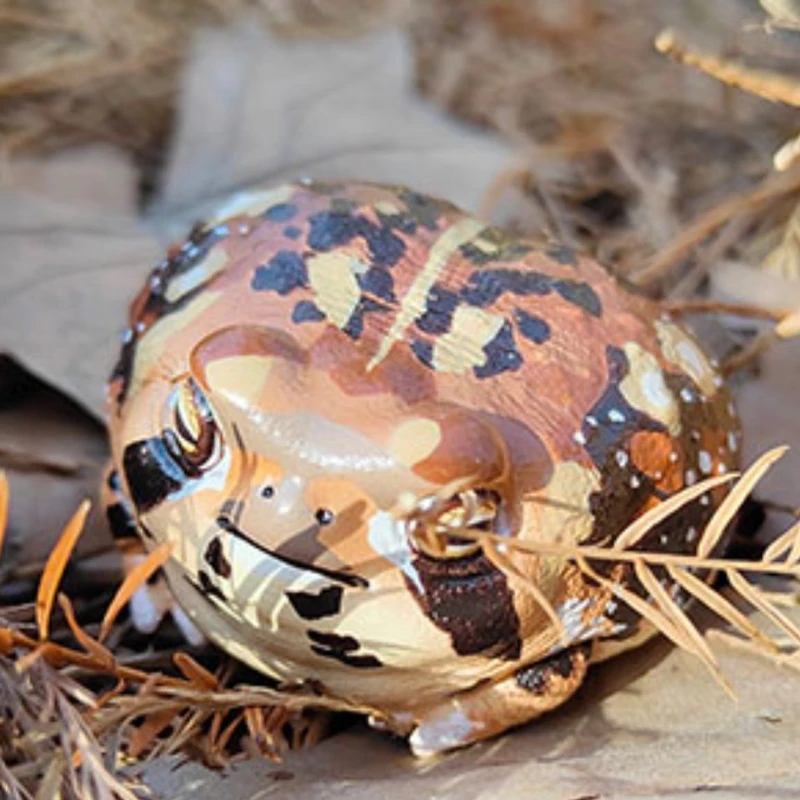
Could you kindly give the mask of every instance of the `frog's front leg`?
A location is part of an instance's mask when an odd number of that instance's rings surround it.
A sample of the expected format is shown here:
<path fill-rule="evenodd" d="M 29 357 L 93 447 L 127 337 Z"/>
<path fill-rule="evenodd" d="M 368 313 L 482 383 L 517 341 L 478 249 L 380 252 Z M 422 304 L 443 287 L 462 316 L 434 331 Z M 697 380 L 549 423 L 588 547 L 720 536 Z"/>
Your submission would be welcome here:
<path fill-rule="evenodd" d="M 166 613 L 170 613 L 187 642 L 193 645 L 202 644 L 206 639 L 176 602 L 162 574 L 156 573 L 155 577 L 137 589 L 132 596 L 129 603 L 130 616 L 135 628 L 142 633 L 151 633 L 155 631 Z M 102 495 L 108 525 L 122 556 L 123 570 L 126 575 L 148 556 L 139 535 L 135 516 L 122 489 L 116 469 L 110 463 L 106 469 Z"/>
<path fill-rule="evenodd" d="M 495 683 L 480 685 L 473 689 L 453 697 L 424 715 L 410 736 L 409 742 L 415 755 L 428 756 L 493 736 L 515 726 L 523 724 L 561 705 L 575 693 L 585 677 L 591 653 L 591 643 L 583 643 L 566 649 L 538 662 L 518 669 L 512 676 Z"/>

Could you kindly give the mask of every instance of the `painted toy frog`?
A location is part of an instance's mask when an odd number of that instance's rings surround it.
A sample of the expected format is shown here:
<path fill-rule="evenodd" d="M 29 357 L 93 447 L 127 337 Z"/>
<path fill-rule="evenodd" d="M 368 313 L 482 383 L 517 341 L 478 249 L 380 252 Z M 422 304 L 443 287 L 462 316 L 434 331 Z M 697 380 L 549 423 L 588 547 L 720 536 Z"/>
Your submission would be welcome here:
<path fill-rule="evenodd" d="M 656 304 L 622 287 L 598 264 L 567 249 L 513 237 L 441 201 L 400 187 L 302 182 L 238 196 L 157 266 L 132 306 L 122 352 L 108 386 L 113 463 L 109 520 L 129 553 L 137 533 L 146 549 L 168 540 L 174 548 L 164 570 L 188 631 L 195 626 L 233 656 L 286 685 L 305 684 L 315 691 L 372 709 L 372 723 L 407 736 L 417 754 L 430 754 L 488 737 L 559 706 L 579 688 L 589 664 L 634 645 L 652 632 L 630 609 L 563 559 L 538 557 L 504 546 L 502 539 L 609 545 L 633 518 L 685 486 L 735 467 L 741 438 L 727 389 L 694 339 Z M 637 547 L 690 553 L 725 489 L 706 493 L 651 531 Z M 535 597 L 544 595 L 560 617 L 562 636 Z M 491 550 L 469 533 L 492 534 L 501 545 Z"/>

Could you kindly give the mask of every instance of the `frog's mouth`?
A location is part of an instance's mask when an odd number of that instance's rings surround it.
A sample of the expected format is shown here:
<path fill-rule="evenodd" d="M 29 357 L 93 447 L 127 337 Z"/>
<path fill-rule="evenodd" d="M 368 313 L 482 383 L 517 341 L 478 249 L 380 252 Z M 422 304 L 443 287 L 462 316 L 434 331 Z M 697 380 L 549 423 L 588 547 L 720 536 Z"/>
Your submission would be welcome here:
<path fill-rule="evenodd" d="M 329 569 L 321 566 L 299 560 L 270 548 L 257 540 L 238 527 L 226 514 L 220 514 L 216 520 L 217 525 L 228 534 L 235 536 L 265 554 L 285 564 L 300 570 L 314 572 L 331 580 L 339 582 L 347 586 L 365 588 L 369 587 L 369 582 L 361 576 L 341 571 Z"/>

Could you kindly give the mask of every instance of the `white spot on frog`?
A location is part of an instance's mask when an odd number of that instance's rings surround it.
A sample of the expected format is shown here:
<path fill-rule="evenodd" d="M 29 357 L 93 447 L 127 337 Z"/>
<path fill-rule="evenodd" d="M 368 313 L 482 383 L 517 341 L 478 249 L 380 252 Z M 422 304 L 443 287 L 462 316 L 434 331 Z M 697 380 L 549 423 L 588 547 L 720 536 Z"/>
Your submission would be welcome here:
<path fill-rule="evenodd" d="M 419 757 L 455 747 L 473 739 L 474 732 L 483 728 L 485 724 L 478 720 L 472 720 L 456 705 L 457 701 L 453 701 L 455 705 L 444 714 L 422 723 L 409 737 L 409 743 L 414 753 Z"/>
<path fill-rule="evenodd" d="M 212 226 L 224 221 L 231 217 L 247 214 L 257 215 L 273 205 L 287 201 L 291 196 L 294 187 L 285 185 L 274 189 L 258 191 L 243 191 L 235 194 L 223 204 L 217 208 L 216 212 L 207 223 Z"/>
<path fill-rule="evenodd" d="M 586 598 L 569 598 L 561 605 L 556 610 L 564 628 L 565 636 L 565 641 L 574 641 L 578 640 L 585 634 L 586 624 L 584 620 L 584 613 L 593 600 Z"/>
<path fill-rule="evenodd" d="M 683 330 L 677 325 L 656 320 L 655 326 L 660 345 L 667 360 L 688 375 L 706 396 L 710 397 L 716 394 L 720 382 L 708 359 L 694 340 Z"/>
<path fill-rule="evenodd" d="M 620 391 L 631 406 L 665 425 L 674 436 L 680 431 L 679 409 L 675 397 L 666 384 L 663 372 L 655 356 L 645 350 L 638 344 L 631 342 L 625 345 L 624 350 L 630 365 L 629 374 L 620 382 Z"/>
<path fill-rule="evenodd" d="M 710 453 L 705 450 L 701 450 L 698 454 L 698 465 L 702 473 L 706 475 L 711 474 L 713 467 L 713 462 Z"/>

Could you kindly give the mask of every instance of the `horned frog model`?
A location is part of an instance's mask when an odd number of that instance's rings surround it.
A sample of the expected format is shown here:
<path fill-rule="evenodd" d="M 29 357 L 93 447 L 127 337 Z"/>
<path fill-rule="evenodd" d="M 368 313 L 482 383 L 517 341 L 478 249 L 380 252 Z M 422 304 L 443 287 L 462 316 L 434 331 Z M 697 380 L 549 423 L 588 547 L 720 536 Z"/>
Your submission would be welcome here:
<path fill-rule="evenodd" d="M 651 631 L 630 608 L 565 560 L 518 551 L 512 541 L 611 544 L 630 521 L 687 485 L 737 467 L 740 431 L 726 388 L 695 340 L 656 304 L 623 288 L 598 264 L 563 247 L 547 247 L 508 235 L 442 201 L 396 186 L 302 183 L 239 196 L 157 266 L 132 306 L 122 352 L 108 387 L 113 467 L 109 477 L 109 520 L 133 562 L 132 536 L 148 549 L 166 541 L 174 546 L 164 571 L 186 629 L 195 627 L 232 655 L 284 685 L 302 685 L 372 710 L 372 723 L 408 737 L 415 754 L 435 753 L 489 737 L 559 706 L 579 688 L 589 664 L 641 642 Z M 726 489 L 714 489 L 661 522 L 636 547 L 690 554 Z M 151 628 L 163 611 L 138 604 L 133 617 Z M 560 618 L 561 634 L 536 597 L 545 597 Z M 614 578 L 641 592 L 630 571 Z M 476 533 L 495 536 L 492 549 Z"/>

